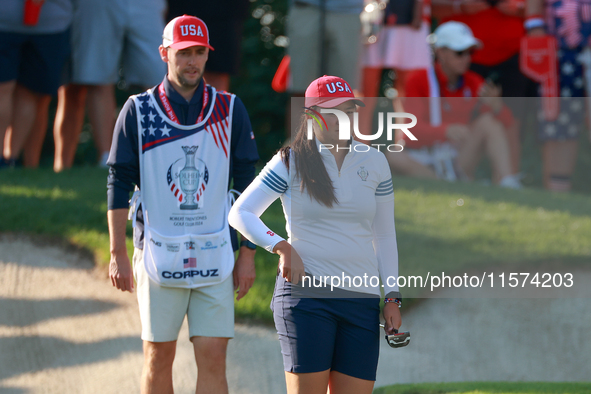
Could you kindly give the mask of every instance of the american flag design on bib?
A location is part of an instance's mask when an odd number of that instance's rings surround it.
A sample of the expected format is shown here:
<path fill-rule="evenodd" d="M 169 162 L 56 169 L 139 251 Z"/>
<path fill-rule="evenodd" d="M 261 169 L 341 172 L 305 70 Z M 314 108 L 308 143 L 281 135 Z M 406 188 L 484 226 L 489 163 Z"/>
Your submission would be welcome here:
<path fill-rule="evenodd" d="M 217 147 L 222 150 L 225 156 L 228 157 L 230 149 L 229 143 L 230 139 L 229 133 L 231 129 L 229 122 L 231 95 L 227 93 L 220 92 L 216 92 L 214 106 L 213 110 L 204 123 L 189 131 L 184 130 L 173 127 L 164 120 L 159 112 L 156 108 L 154 100 L 150 100 L 150 94 L 139 95 L 137 98 L 141 104 L 139 108 L 141 122 L 142 138 L 142 153 L 155 148 L 161 145 L 166 144 L 199 132 L 203 130 L 212 135 L 214 141 Z M 206 113 L 210 110 L 211 104 L 205 109 Z"/>
<path fill-rule="evenodd" d="M 229 122 L 230 96 L 226 94 L 218 92 L 216 96 L 216 105 L 215 105 L 211 115 L 208 119 L 205 125 L 206 131 L 212 135 L 217 146 L 224 151 L 225 156 L 227 157 L 230 149 L 229 142 L 229 130 L 231 130 L 231 126 Z"/>

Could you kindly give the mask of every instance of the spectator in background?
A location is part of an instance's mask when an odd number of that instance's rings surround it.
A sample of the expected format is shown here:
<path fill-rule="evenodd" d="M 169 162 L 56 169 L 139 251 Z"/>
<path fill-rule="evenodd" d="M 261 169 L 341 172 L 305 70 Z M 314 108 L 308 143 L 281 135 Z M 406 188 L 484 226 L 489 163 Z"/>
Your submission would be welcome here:
<path fill-rule="evenodd" d="M 474 38 L 470 29 L 465 24 L 457 22 L 447 22 L 438 27 L 433 35 L 436 60 L 433 68 L 414 72 L 407 78 L 406 93 L 408 97 L 404 103 L 405 110 L 415 115 L 419 121 L 412 131 L 419 140 L 411 141 L 405 136 L 406 151 L 412 159 L 412 163 L 399 163 L 401 156 L 396 153 L 390 153 L 390 163 L 394 169 L 402 172 L 414 167 L 431 166 L 437 175 L 451 180 L 455 178 L 473 180 L 476 167 L 485 153 L 491 163 L 494 182 L 504 187 L 521 188 L 520 182 L 512 173 L 505 130 L 513 121 L 511 111 L 503 104 L 499 87 L 486 82 L 477 74 L 469 70 L 471 53 L 475 49 L 481 46 L 480 41 Z"/>
<path fill-rule="evenodd" d="M 519 55 L 521 38 L 526 34 L 523 26 L 525 10 L 525 0 L 433 0 L 433 14 L 443 22 L 452 20 L 464 23 L 471 29 L 475 37 L 483 43 L 482 48 L 474 52 L 470 69 L 485 78 L 497 78 L 502 90 L 503 97 L 521 97 L 536 96 L 535 84 L 522 74 L 519 68 Z M 520 158 L 520 121 L 515 121 L 507 133 L 511 154 L 512 170 L 518 173 Z M 513 111 L 513 115 L 521 119 L 525 112 L 525 100 L 507 100 L 506 102 Z"/>
<path fill-rule="evenodd" d="M 99 157 L 99 166 L 105 166 L 109 153 L 116 114 L 115 85 L 120 79 L 120 66 L 123 65 L 123 77 L 128 85 L 138 85 L 144 87 L 150 87 L 160 83 L 165 73 L 165 67 L 155 49 L 160 45 L 164 22 L 163 18 L 166 5 L 164 0 L 132 0 L 123 2 L 115 0 L 80 0 L 75 13 L 74 23 L 72 27 L 72 76 L 70 84 L 60 88 L 58 106 L 54 127 L 54 135 L 56 150 L 54 169 L 57 172 L 72 166 L 84 118 L 85 105 L 88 104 L 88 112 Z"/>
<path fill-rule="evenodd" d="M 389 1 L 385 8 L 382 29 L 370 40 L 376 40 L 367 42 L 364 48 L 363 63 L 363 92 L 365 97 L 377 97 L 383 69 L 393 69 L 396 73 L 396 88 L 400 97 L 404 96 L 404 88 L 405 78 L 409 72 L 418 69 L 427 69 L 431 64 L 431 53 L 426 39 L 430 31 L 430 0 L 401 0 L 397 2 Z"/>
<path fill-rule="evenodd" d="M 364 0 L 291 0 L 288 15 L 287 31 L 290 42 L 288 52 L 290 59 L 291 79 L 290 90 L 293 96 L 303 97 L 307 86 L 314 80 L 323 75 L 338 75 L 347 81 L 353 89 L 359 89 L 359 52 L 361 44 L 361 24 L 359 16 L 363 9 Z"/>
<path fill-rule="evenodd" d="M 379 93 L 383 69 L 393 69 L 396 74 L 395 84 L 396 96 L 387 98 L 394 99 L 394 107 L 399 113 L 402 109 L 399 97 L 405 97 L 404 87 L 406 79 L 410 72 L 419 69 L 426 69 L 431 66 L 431 51 L 427 42 L 431 24 L 431 13 L 430 0 L 401 0 L 396 2 L 392 1 L 387 3 L 381 23 L 382 27 L 374 37 L 370 36 L 364 46 L 363 65 L 363 91 L 365 108 L 359 108 L 359 120 L 361 124 L 360 130 L 369 134 L 373 132 L 372 123 Z M 403 170 L 405 174 L 426 178 L 435 178 L 433 171 L 417 162 L 411 167 Z M 394 161 L 393 166 L 402 166 L 414 162 L 403 152 L 398 152 L 394 155 L 387 155 L 388 161 Z"/>
<path fill-rule="evenodd" d="M 230 84 L 230 76 L 238 74 L 239 70 L 242 38 L 244 22 L 248 16 L 250 4 L 250 0 L 219 0 L 215 1 L 197 0 L 168 0 L 168 8 L 167 21 L 184 14 L 196 15 L 206 23 L 211 37 L 211 45 L 217 50 L 210 52 L 204 77 L 207 83 L 219 90 L 228 91 Z"/>
<path fill-rule="evenodd" d="M 63 68 L 70 52 L 69 37 L 69 27 L 72 22 L 73 10 L 71 0 L 48 0 L 44 1 L 30 0 L 3 0 L 0 16 L 0 154 L 0 167 L 14 166 L 26 139 L 38 117 L 46 116 L 51 96 L 56 94 L 61 82 Z"/>
<path fill-rule="evenodd" d="M 364 65 L 362 82 L 365 107 L 359 111 L 361 130 L 370 132 L 372 128 L 372 122 L 376 104 L 376 98 L 379 94 L 383 69 L 391 69 L 395 71 L 395 84 L 396 96 L 386 96 L 391 99 L 405 96 L 404 89 L 405 80 L 409 72 L 418 69 L 427 69 L 431 64 L 431 55 L 427 40 L 430 30 L 430 0 L 400 0 L 388 2 L 384 10 L 383 20 L 381 24 L 382 28 L 374 35 L 370 36 L 364 46 L 363 65 Z M 393 107 L 400 109 L 400 104 L 396 100 Z"/>
<path fill-rule="evenodd" d="M 541 36 L 547 33 L 556 37 L 558 44 L 558 80 L 560 96 L 565 98 L 576 97 L 585 97 L 585 82 L 583 78 L 583 68 L 581 55 L 590 45 L 589 41 L 591 34 L 591 3 L 577 0 L 558 0 L 544 4 L 543 0 L 528 0 L 527 7 L 528 18 L 525 24 L 528 29 L 528 36 Z M 545 188 L 555 191 L 570 191 L 572 184 L 571 178 L 574 173 L 577 157 L 579 129 L 583 126 L 585 115 L 584 111 L 585 103 L 584 99 L 560 99 L 560 114 L 556 120 L 544 120 L 544 114 L 540 112 L 540 123 L 539 137 L 543 144 L 542 150 L 543 158 L 543 178 Z"/>

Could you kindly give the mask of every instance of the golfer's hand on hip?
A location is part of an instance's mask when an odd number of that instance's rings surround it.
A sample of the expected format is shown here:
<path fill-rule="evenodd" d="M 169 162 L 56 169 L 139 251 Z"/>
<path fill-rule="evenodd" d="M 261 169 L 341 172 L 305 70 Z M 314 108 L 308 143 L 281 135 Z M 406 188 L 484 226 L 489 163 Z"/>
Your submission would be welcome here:
<path fill-rule="evenodd" d="M 287 241 L 281 241 L 275 246 L 273 251 L 280 255 L 279 264 L 279 269 L 282 277 L 294 284 L 298 284 L 305 273 L 303 262 L 298 254 Z"/>

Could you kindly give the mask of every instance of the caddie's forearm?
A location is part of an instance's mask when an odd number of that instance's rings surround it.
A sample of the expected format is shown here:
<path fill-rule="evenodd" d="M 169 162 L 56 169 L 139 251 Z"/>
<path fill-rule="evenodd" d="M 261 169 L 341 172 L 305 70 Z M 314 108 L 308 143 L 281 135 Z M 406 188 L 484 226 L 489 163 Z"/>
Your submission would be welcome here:
<path fill-rule="evenodd" d="M 253 259 L 256 253 L 256 250 L 251 249 L 245 246 L 241 246 L 239 249 L 239 256 L 244 256 L 249 257 Z"/>
<path fill-rule="evenodd" d="M 110 239 L 110 251 L 111 255 L 116 255 L 122 253 L 127 253 L 126 242 L 126 229 L 128 210 L 126 209 L 115 209 L 113 210 L 108 210 L 107 214 Z"/>

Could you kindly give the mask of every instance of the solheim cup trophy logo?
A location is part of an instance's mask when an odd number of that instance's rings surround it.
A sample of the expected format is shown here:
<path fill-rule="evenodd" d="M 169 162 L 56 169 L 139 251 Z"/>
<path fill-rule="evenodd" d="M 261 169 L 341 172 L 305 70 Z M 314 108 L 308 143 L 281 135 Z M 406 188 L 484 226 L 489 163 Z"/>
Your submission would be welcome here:
<path fill-rule="evenodd" d="M 185 194 L 185 201 L 180 206 L 180 210 L 193 210 L 198 209 L 198 205 L 195 199 L 195 194 L 199 187 L 200 182 L 199 181 L 202 175 L 199 170 L 195 166 L 195 154 L 199 146 L 182 146 L 186 158 L 185 163 L 185 167 L 179 172 L 180 188 Z"/>
<path fill-rule="evenodd" d="M 169 166 L 167 173 L 167 183 L 170 193 L 178 203 L 181 210 L 191 210 L 202 209 L 204 205 L 204 192 L 207 186 L 209 178 L 209 172 L 206 163 L 196 156 L 197 146 L 182 146 L 185 156 L 185 166 L 181 168 L 182 157 L 180 157 Z"/>

